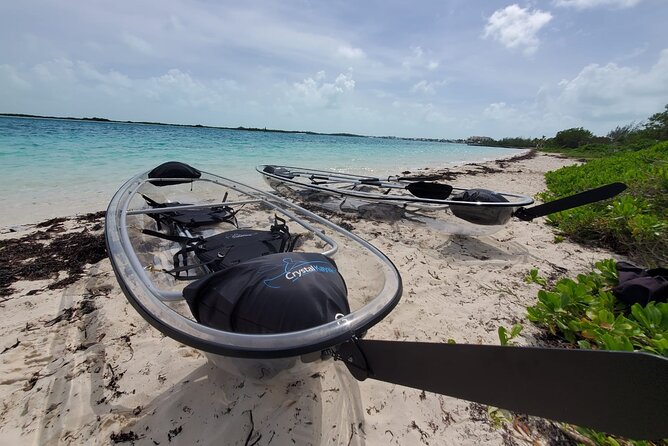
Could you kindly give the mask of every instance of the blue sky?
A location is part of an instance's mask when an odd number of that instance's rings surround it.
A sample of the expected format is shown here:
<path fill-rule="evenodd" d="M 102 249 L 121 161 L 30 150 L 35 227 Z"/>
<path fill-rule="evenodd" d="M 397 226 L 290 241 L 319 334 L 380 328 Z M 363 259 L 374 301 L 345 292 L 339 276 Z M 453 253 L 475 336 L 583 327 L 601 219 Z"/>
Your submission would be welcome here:
<path fill-rule="evenodd" d="M 642 121 L 668 104 L 668 0 L 553 0 L 537 1 L 453 0 L 406 2 L 392 1 L 183 1 L 179 0 L 125 1 L 78 0 L 58 1 L 33 0 L 0 3 L 0 112 L 155 121 L 174 123 L 255 127 L 413 137 L 462 138 L 474 135 L 548 137 L 565 128 L 582 126 L 602 136 L 618 125 Z"/>

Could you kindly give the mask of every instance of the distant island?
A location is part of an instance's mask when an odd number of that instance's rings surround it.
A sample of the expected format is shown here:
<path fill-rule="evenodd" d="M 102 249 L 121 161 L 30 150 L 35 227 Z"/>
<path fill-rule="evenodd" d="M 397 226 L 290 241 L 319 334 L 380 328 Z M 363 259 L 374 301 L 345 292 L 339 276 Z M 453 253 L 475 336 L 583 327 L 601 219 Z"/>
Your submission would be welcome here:
<path fill-rule="evenodd" d="M 115 120 L 99 117 L 69 117 L 49 116 L 15 113 L 0 113 L 0 116 L 29 118 L 48 119 L 101 122 L 131 124 L 153 125 L 183 127 L 220 129 L 225 130 L 233 130 L 256 132 L 266 132 L 290 134 L 302 134 L 313 135 L 364 138 L 395 139 L 401 140 L 431 142 L 442 143 L 458 143 L 472 145 L 497 145 L 494 139 L 487 137 L 481 137 L 477 136 L 464 139 L 415 138 L 407 137 L 385 136 L 376 136 L 362 135 L 350 133 L 326 133 L 298 130 L 286 130 L 262 128 L 246 127 L 241 126 L 237 127 L 211 126 L 196 124 L 176 124 L 146 121 L 125 121 Z"/>

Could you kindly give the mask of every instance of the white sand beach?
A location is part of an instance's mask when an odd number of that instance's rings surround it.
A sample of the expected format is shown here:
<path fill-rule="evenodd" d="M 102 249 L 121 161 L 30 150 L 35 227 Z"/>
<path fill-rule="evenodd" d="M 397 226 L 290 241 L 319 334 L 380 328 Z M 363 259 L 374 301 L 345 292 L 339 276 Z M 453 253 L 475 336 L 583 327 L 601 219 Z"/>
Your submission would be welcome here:
<path fill-rule="evenodd" d="M 104 444 L 262 445 L 317 444 L 372 445 L 526 445 L 547 444 L 558 432 L 549 422 L 521 417 L 510 423 L 496 426 L 483 405 L 371 380 L 356 382 L 342 365 L 327 364 L 315 374 L 268 384 L 230 375 L 209 364 L 202 353 L 164 336 L 139 316 L 121 292 L 107 259 L 85 266 L 79 279 L 61 289 L 49 289 L 49 285 L 68 276 L 65 272 L 53 279 L 15 282 L 10 295 L 0 296 L 0 443 L 8 445 Z M 588 271 L 596 261 L 617 255 L 567 242 L 555 243 L 555 231 L 540 219 L 530 222 L 513 221 L 494 235 L 471 238 L 447 235 L 411 221 L 372 221 L 337 215 L 334 223 L 348 222 L 355 232 L 386 253 L 399 269 L 404 282 L 403 298 L 394 311 L 366 335 L 372 339 L 498 344 L 497 327 L 524 323 L 519 345 L 535 344 L 538 331 L 526 319 L 526 307 L 534 303 L 539 286 L 522 281 L 532 267 L 549 279 Z M 545 189 L 544 173 L 575 161 L 538 153 L 534 158 L 460 166 L 450 172 L 460 172 L 453 183 L 463 187 L 480 187 L 533 195 Z M 38 227 L 34 224 L 0 234 L 2 240 L 20 239 L 30 234 L 41 239 L 83 230 L 96 237 L 103 233 L 102 217 L 77 220 L 73 218 Z M 504 370 L 489 370 L 489 379 L 504 385 Z M 397 367 L 402 367 L 402 358 L 396 358 Z"/>

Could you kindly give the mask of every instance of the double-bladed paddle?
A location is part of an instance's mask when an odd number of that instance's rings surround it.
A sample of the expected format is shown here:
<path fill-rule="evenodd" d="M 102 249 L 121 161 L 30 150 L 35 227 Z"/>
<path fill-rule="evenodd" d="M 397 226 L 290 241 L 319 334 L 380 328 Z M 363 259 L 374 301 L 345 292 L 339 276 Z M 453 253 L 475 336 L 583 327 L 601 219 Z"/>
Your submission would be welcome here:
<path fill-rule="evenodd" d="M 512 214 L 519 219 L 525 221 L 529 221 L 535 218 L 581 206 L 613 197 L 624 191 L 627 187 L 624 183 L 616 182 L 539 205 L 528 208 L 520 208 Z M 419 198 L 446 200 L 453 191 L 453 186 L 446 184 L 424 181 L 416 181 L 407 184 L 406 186 L 400 186 L 407 190 L 413 195 Z M 375 178 L 359 180 L 360 184 L 374 185 L 380 187 L 390 187 L 379 180 Z"/>
<path fill-rule="evenodd" d="M 637 352 L 557 349 L 463 344 L 446 344 L 355 339 L 340 345 L 337 354 L 357 380 L 369 378 L 438 393 L 503 408 L 522 413 L 574 424 L 629 438 L 655 440 L 668 437 L 668 358 Z"/>

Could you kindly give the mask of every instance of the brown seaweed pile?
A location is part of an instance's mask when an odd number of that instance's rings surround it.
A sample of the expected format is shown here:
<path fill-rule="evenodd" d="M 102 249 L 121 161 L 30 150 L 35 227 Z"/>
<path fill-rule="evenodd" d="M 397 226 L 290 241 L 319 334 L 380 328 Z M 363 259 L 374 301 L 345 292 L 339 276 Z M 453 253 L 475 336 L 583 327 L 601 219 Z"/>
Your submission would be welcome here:
<path fill-rule="evenodd" d="M 66 277 L 48 284 L 48 289 L 58 289 L 63 288 L 75 282 L 82 276 L 86 265 L 96 263 L 107 257 L 102 230 L 103 226 L 104 210 L 70 219 L 58 218 L 45 221 L 35 225 L 37 231 L 23 237 L 0 240 L 0 296 L 8 296 L 15 292 L 11 285 L 20 280 L 34 280 L 57 279 L 61 272 L 66 272 Z M 76 223 L 74 229 L 66 230 L 64 223 L 70 220 Z"/>
<path fill-rule="evenodd" d="M 406 180 L 423 181 L 454 181 L 460 176 L 474 176 L 482 174 L 490 174 L 502 172 L 512 164 L 516 162 L 535 158 L 538 154 L 536 150 L 532 149 L 526 153 L 505 159 L 497 160 L 494 162 L 498 168 L 493 167 L 487 164 L 470 163 L 462 166 L 452 171 L 448 169 L 437 170 L 436 172 L 425 174 L 422 171 L 419 175 L 408 171 L 401 172 L 405 176 L 401 177 Z M 425 171 L 430 170 L 428 167 Z"/>

